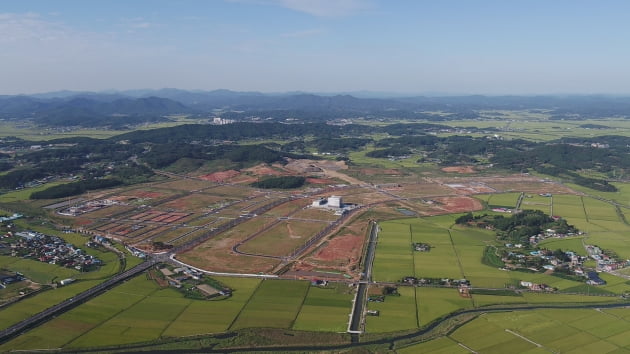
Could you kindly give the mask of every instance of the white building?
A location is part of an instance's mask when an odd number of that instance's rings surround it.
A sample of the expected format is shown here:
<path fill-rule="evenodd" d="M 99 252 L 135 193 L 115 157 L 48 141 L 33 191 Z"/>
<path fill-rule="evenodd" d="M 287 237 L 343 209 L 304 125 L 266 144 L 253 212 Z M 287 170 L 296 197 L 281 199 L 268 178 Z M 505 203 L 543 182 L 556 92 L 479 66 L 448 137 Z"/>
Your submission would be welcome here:
<path fill-rule="evenodd" d="M 342 197 L 338 196 L 332 196 L 328 198 L 328 206 L 331 207 L 339 208 L 343 207 L 343 204 Z"/>

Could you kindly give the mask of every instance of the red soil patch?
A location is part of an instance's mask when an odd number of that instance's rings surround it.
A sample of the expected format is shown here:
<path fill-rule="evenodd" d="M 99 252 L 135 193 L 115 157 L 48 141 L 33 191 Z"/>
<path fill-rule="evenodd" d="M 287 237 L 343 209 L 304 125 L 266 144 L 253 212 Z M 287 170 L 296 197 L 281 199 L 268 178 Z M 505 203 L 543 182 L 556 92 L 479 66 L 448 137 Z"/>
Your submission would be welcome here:
<path fill-rule="evenodd" d="M 445 167 L 441 169 L 443 172 L 447 172 L 449 173 L 453 172 L 456 173 L 465 174 L 476 173 L 475 169 L 471 166 L 453 166 L 449 167 Z"/>
<path fill-rule="evenodd" d="M 327 245 L 318 252 L 314 257 L 314 258 L 326 261 L 337 261 L 337 260 L 351 263 L 357 260 L 362 249 L 363 237 L 354 235 L 345 235 L 336 237 L 330 240 Z"/>
<path fill-rule="evenodd" d="M 77 218 L 75 221 L 75 225 L 80 226 L 84 226 L 92 224 L 93 222 L 92 220 L 80 218 Z"/>
<path fill-rule="evenodd" d="M 231 178 L 238 176 L 241 172 L 234 170 L 228 170 L 226 171 L 218 172 L 210 174 L 199 176 L 200 179 L 213 182 L 223 182 Z"/>
<path fill-rule="evenodd" d="M 307 183 L 316 184 L 335 184 L 335 181 L 331 179 L 315 178 L 307 178 L 306 181 Z"/>
<path fill-rule="evenodd" d="M 256 175 L 272 175 L 277 176 L 285 174 L 272 168 L 266 167 L 257 167 L 250 170 Z"/>
<path fill-rule="evenodd" d="M 434 198 L 434 200 L 440 203 L 440 207 L 450 213 L 469 212 L 469 211 L 480 210 L 483 208 L 482 204 L 479 200 L 468 197 L 463 196 L 459 197 L 442 197 Z"/>

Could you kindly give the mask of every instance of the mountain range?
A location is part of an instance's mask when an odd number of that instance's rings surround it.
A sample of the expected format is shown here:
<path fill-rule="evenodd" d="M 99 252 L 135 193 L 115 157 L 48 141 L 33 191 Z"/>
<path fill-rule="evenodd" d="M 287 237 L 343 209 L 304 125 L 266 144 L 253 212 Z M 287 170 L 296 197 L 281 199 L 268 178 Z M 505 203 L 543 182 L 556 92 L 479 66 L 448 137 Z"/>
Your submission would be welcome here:
<path fill-rule="evenodd" d="M 63 91 L 29 95 L 0 96 L 0 119 L 10 120 L 29 119 L 41 125 L 62 126 L 121 126 L 167 120 L 169 115 L 183 114 L 210 117 L 223 112 L 231 112 L 230 118 L 236 118 L 254 115 L 274 118 L 303 117 L 308 121 L 361 116 L 392 118 L 442 120 L 446 117 L 459 118 L 474 118 L 477 112 L 485 110 L 511 110 L 542 109 L 548 112 L 556 119 L 619 117 L 630 117 L 630 97 L 598 95 L 576 96 L 483 96 L 479 95 L 430 97 L 425 96 L 376 98 L 372 97 L 357 97 L 347 94 L 327 95 L 304 93 L 288 93 L 268 94 L 257 92 L 239 92 L 227 90 L 201 91 L 191 91 L 169 88 L 157 90 L 139 90 L 100 92 L 85 92 Z M 437 116 L 426 112 L 443 112 Z"/>

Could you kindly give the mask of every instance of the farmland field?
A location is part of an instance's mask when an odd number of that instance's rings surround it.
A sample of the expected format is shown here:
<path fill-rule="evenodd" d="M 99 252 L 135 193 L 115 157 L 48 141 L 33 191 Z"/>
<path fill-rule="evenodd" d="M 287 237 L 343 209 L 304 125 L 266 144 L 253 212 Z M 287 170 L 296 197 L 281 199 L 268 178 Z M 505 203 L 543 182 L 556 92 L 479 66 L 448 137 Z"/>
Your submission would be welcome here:
<path fill-rule="evenodd" d="M 284 331 L 343 332 L 347 330 L 356 280 L 361 269 L 348 267 L 349 254 L 331 254 L 340 250 L 357 249 L 355 259 L 359 259 L 368 220 L 377 220 L 379 228 L 372 278 L 376 282 L 397 282 L 407 276 L 431 279 L 468 279 L 473 287 L 470 294 L 461 294 L 456 287 L 398 286 L 400 296 L 387 295 L 384 302 L 367 302 L 367 309 L 378 311 L 378 316 L 365 316 L 366 333 L 391 333 L 421 328 L 456 310 L 498 305 L 555 304 L 619 302 L 619 294 L 630 292 L 630 284 L 626 279 L 603 273 L 599 276 L 608 283 L 597 287 L 548 273 L 509 270 L 484 259 L 484 250 L 504 244 L 494 230 L 456 225 L 454 220 L 462 214 L 431 215 L 448 213 L 456 202 L 475 200 L 460 211 L 477 210 L 483 206 L 472 195 L 494 207 L 515 208 L 523 187 L 522 209 L 535 209 L 563 217 L 587 233 L 578 237 L 545 239 L 539 246 L 553 250 L 560 249 L 586 255 L 582 244 L 596 244 L 604 249 L 615 250 L 621 257 L 630 257 L 630 244 L 626 241 L 630 228 L 619 213 L 630 214 L 628 210 L 589 196 L 557 193 L 548 198 L 531 191 L 564 190 L 561 185 L 518 174 L 505 180 L 481 172 L 470 181 L 452 172 L 437 172 L 438 183 L 413 175 L 415 161 L 385 161 L 389 169 L 376 178 L 381 184 L 343 188 L 326 194 L 317 190 L 305 198 L 281 204 L 261 215 L 247 215 L 246 221 L 177 256 L 178 260 L 206 269 L 239 273 L 279 273 L 283 280 L 262 280 L 254 278 L 219 278 L 235 290 L 232 297 L 223 300 L 201 301 L 185 297 L 174 288 L 163 288 L 141 275 L 1 346 L 0 350 L 21 349 L 83 348 L 111 344 L 126 344 L 257 328 L 272 328 Z M 142 245 L 158 241 L 180 245 L 259 207 L 289 196 L 287 191 L 264 191 L 236 185 L 218 185 L 208 181 L 177 180 L 154 184 L 154 188 L 128 190 L 119 194 L 137 195 L 132 204 L 147 203 L 153 207 L 117 206 L 102 209 L 84 217 L 93 220 L 90 229 Z M 612 314 L 630 320 L 630 313 L 603 310 L 599 315 L 562 309 L 549 314 L 538 311 L 517 313 L 515 322 L 524 321 L 507 327 L 492 319 L 503 314 L 486 314 L 458 329 L 447 337 L 397 350 L 404 353 L 425 350 L 450 353 L 465 350 L 459 343 L 481 352 L 528 351 L 542 348 L 518 337 L 528 330 L 526 313 L 550 318 L 561 333 L 589 348 L 630 349 L 621 335 L 630 333 L 630 328 L 620 327 L 610 320 Z M 322 256 L 322 264 L 308 264 L 308 258 L 300 259 L 304 274 L 354 277 L 352 281 L 321 287 L 311 285 L 300 273 L 294 277 L 280 272 L 282 259 L 236 254 L 233 247 L 252 235 L 257 236 L 238 246 L 238 251 L 282 257 L 337 218 L 330 210 L 307 208 L 313 198 L 333 194 L 342 195 L 347 203 L 374 204 L 370 212 L 360 216 L 364 224 L 344 224 L 340 234 L 307 253 L 310 257 Z M 78 274 L 73 270 L 17 258 L 0 257 L 0 266 L 20 270 L 36 281 L 46 282 L 71 277 L 82 280 L 70 286 L 51 290 L 1 310 L 2 326 L 7 326 L 73 295 L 117 271 L 120 264 L 115 254 L 99 252 L 98 257 L 107 261 L 99 272 Z M 517 292 L 503 290 L 517 285 L 521 280 L 558 288 L 557 293 Z M 576 350 L 569 341 L 554 337 L 542 346 L 556 350 Z M 625 184 L 619 184 L 623 191 L 606 197 L 622 199 L 630 190 Z M 373 167 L 353 167 L 357 177 L 370 172 Z M 428 243 L 430 251 L 415 251 L 413 243 Z M 70 233 L 71 242 L 85 243 L 85 236 Z M 508 216 L 510 214 L 482 210 L 474 213 Z M 371 284 L 371 294 L 377 294 L 384 285 Z M 415 212 L 405 219 L 400 212 L 403 208 Z M 140 259 L 128 257 L 127 267 L 138 263 Z M 582 316 L 594 320 L 581 323 Z M 494 189 L 507 192 L 489 194 Z M 319 252 L 329 246 L 332 252 Z M 384 222 L 373 215 L 390 219 Z M 614 339 L 607 340 L 608 331 Z"/>
<path fill-rule="evenodd" d="M 311 286 L 293 326 L 294 330 L 344 332 L 348 326 L 349 318 L 353 297 L 347 290 L 347 284 L 337 284 L 337 287 L 329 288 L 323 288 Z"/>
<path fill-rule="evenodd" d="M 450 334 L 448 338 L 473 350 L 481 352 L 521 352 L 531 350 L 538 347 L 547 351 L 562 352 L 626 352 L 630 344 L 627 334 L 630 333 L 630 323 L 620 318 L 629 314 L 627 309 L 621 309 L 597 311 L 586 310 L 541 310 L 522 312 L 513 312 L 486 314 L 481 316 Z M 428 342 L 412 347 L 418 349 L 442 345 L 446 348 L 453 348 L 452 343 L 442 339 L 437 343 Z"/>
<path fill-rule="evenodd" d="M 399 287 L 398 290 L 401 296 L 386 296 L 385 301 L 381 303 L 375 302 L 368 302 L 368 310 L 375 310 L 379 311 L 379 316 L 368 316 L 366 319 L 366 332 L 390 332 L 415 328 L 418 328 L 418 322 L 417 313 L 415 309 L 416 304 L 415 289 L 411 287 Z"/>
<path fill-rule="evenodd" d="M 303 303 L 310 284 L 306 281 L 296 281 L 264 280 L 258 287 L 254 293 L 231 326 L 230 329 L 260 327 L 291 328 L 293 325 Z"/>
<path fill-rule="evenodd" d="M 456 289 L 436 288 L 427 287 L 425 288 L 417 288 L 416 290 L 418 315 L 421 326 L 427 325 L 434 320 L 459 309 L 472 307 L 471 299 L 462 297 Z"/>
<path fill-rule="evenodd" d="M 503 193 L 501 194 L 492 194 L 488 200 L 488 205 L 491 207 L 497 207 L 514 208 L 516 207 L 516 203 L 520 194 L 521 193 Z"/>

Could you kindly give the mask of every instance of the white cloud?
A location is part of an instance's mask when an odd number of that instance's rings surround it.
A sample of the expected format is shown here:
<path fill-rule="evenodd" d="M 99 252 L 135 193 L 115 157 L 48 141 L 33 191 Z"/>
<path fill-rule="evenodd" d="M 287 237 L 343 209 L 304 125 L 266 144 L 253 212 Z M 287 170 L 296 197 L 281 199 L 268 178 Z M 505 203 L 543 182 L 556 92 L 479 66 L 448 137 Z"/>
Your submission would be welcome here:
<path fill-rule="evenodd" d="M 292 10 L 309 14 L 318 17 L 340 17 L 353 15 L 369 9 L 373 8 L 373 0 L 226 0 L 232 2 L 251 4 L 280 6 Z"/>
<path fill-rule="evenodd" d="M 33 41 L 49 41 L 67 37 L 68 29 L 61 24 L 42 20 L 38 14 L 30 13 L 23 14 L 7 13 L 0 13 L 0 43 L 15 43 Z"/>
<path fill-rule="evenodd" d="M 323 33 L 326 31 L 322 29 L 306 29 L 308 30 L 304 30 L 298 31 L 285 33 L 281 34 L 281 37 L 290 38 L 300 38 L 318 35 Z"/>
<path fill-rule="evenodd" d="M 365 10 L 371 7 L 371 2 L 364 0 L 276 0 L 275 2 L 279 5 L 299 12 L 303 12 L 318 17 L 336 17 L 352 15 Z"/>

